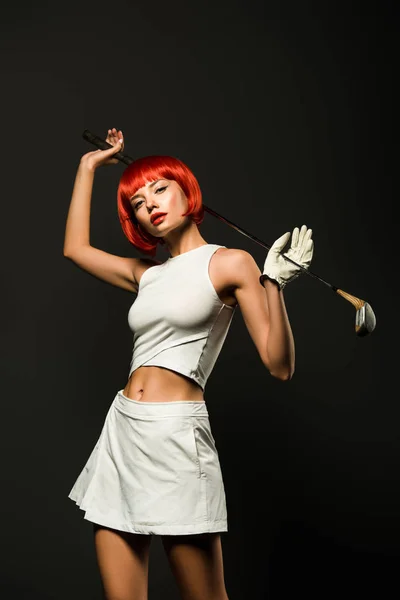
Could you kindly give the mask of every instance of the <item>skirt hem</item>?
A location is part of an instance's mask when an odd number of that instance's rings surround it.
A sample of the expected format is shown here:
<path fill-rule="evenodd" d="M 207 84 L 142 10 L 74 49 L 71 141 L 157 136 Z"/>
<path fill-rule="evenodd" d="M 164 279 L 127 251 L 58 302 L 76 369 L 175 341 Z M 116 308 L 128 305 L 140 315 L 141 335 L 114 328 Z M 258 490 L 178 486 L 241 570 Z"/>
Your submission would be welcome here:
<path fill-rule="evenodd" d="M 80 506 L 75 496 L 69 493 L 68 498 L 74 501 L 80 510 L 85 511 L 83 518 L 91 522 L 107 527 L 125 532 L 149 535 L 186 535 L 204 533 L 228 532 L 227 520 L 217 520 L 211 523 L 206 521 L 195 525 L 191 524 L 186 525 L 182 524 L 176 525 L 136 525 L 124 522 L 117 523 L 111 519 L 97 514 L 96 511 L 86 509 Z"/>

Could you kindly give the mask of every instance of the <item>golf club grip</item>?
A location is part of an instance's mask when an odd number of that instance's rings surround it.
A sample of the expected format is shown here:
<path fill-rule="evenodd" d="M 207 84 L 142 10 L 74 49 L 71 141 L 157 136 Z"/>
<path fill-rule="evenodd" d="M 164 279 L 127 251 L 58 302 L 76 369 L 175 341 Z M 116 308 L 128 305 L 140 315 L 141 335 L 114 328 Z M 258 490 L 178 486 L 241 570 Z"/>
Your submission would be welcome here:
<path fill-rule="evenodd" d="M 84 139 L 97 147 L 102 150 L 106 150 L 113 147 L 113 146 L 106 141 L 101 138 L 90 131 L 91 130 L 85 129 L 82 135 Z M 134 159 L 126 155 L 121 152 L 117 152 L 113 157 L 124 163 L 128 165 L 132 163 Z"/>

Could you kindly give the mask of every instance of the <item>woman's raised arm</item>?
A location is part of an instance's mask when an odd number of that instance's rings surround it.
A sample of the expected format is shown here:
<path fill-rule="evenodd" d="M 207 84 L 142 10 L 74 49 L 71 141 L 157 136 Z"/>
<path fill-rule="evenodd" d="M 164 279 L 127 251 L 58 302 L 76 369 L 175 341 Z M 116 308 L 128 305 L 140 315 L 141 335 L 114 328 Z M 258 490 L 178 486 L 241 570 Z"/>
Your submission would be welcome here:
<path fill-rule="evenodd" d="M 123 150 L 123 142 L 122 131 L 108 130 L 108 135 L 106 139 L 113 147 L 109 149 L 92 151 L 82 156 L 76 175 L 72 196 L 67 218 L 63 252 L 65 257 L 71 260 L 84 270 L 96 277 L 118 287 L 131 291 L 137 291 L 137 283 L 136 274 L 140 264 L 140 259 L 116 256 L 90 246 L 90 211 L 94 177 L 96 169 L 100 166 L 119 163 L 117 159 L 112 158 L 113 154 Z"/>

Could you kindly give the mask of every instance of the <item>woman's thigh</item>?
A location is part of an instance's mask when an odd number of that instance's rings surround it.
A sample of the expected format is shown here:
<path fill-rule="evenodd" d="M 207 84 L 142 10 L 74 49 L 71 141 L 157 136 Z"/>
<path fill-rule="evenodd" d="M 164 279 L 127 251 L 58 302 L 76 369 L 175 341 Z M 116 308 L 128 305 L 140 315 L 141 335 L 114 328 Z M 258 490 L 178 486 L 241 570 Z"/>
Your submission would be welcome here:
<path fill-rule="evenodd" d="M 219 533 L 206 533 L 202 534 L 174 536 L 162 536 L 162 541 L 170 566 L 183 600 L 189 599 L 194 600 L 228 600 L 225 587 L 221 538 Z"/>
<path fill-rule="evenodd" d="M 133 534 L 116 530 L 96 524 L 93 525 L 96 555 L 106 600 L 148 600 L 148 572 L 150 548 L 152 535 Z"/>

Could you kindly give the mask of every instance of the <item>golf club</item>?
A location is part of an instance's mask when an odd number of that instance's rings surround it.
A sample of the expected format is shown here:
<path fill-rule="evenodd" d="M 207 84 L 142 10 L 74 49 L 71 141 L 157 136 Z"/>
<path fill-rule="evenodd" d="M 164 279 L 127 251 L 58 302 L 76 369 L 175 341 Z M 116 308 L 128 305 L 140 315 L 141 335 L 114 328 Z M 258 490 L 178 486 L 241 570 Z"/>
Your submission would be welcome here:
<path fill-rule="evenodd" d="M 356 308 L 355 329 L 357 336 L 363 337 L 369 334 L 375 329 L 376 323 L 376 318 L 372 308 L 369 303 L 346 292 L 329 283 L 316 274 L 298 264 L 283 253 L 279 253 L 286 259 L 298 267 L 305 273 L 323 283 L 336 293 L 351 303 Z M 230 226 L 260 245 L 268 251 L 271 247 L 255 236 L 251 234 L 208 207 L 203 204 L 204 210 Z M 103 150 L 114 147 L 103 139 L 86 129 L 83 133 L 83 138 L 97 147 Z M 128 165 L 132 163 L 134 159 L 121 152 L 117 152 L 113 157 Z"/>

